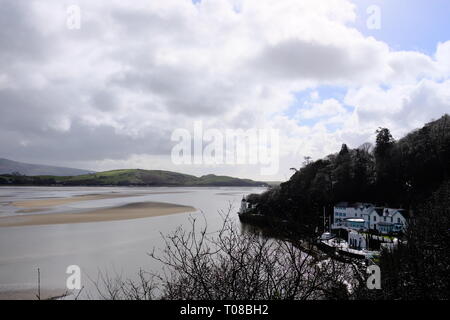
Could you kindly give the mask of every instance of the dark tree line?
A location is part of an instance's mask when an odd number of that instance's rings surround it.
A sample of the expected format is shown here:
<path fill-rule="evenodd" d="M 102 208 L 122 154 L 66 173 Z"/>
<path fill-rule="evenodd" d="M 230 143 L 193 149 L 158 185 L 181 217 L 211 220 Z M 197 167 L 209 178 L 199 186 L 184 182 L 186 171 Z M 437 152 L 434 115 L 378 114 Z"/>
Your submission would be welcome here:
<path fill-rule="evenodd" d="M 380 265 L 382 285 L 382 291 L 366 291 L 362 286 L 355 296 L 360 299 L 379 299 L 436 300 L 449 299 L 450 285 L 450 195 L 450 181 L 446 180 L 433 194 L 427 201 L 417 207 L 410 218 L 406 234 L 395 251 L 383 251 L 380 260 Z"/>
<path fill-rule="evenodd" d="M 13 174 L 0 175 L 0 185 L 23 185 L 27 186 L 32 185 L 53 185 L 57 183 L 56 178 L 49 176 L 26 176 L 19 173 L 11 173 Z"/>
<path fill-rule="evenodd" d="M 356 288 L 365 283 L 361 275 L 360 266 L 353 264 L 347 264 L 331 259 L 321 259 L 301 250 L 292 242 L 260 237 L 257 233 L 241 231 L 228 215 L 225 215 L 222 226 L 217 232 L 211 232 L 206 225 L 200 227 L 198 221 L 192 218 L 190 231 L 179 227 L 175 232 L 163 237 L 166 244 L 162 252 L 153 252 L 149 255 L 161 263 L 162 271 L 156 273 L 141 271 L 135 280 L 124 279 L 119 275 L 112 276 L 101 273 L 95 283 L 97 293 L 90 293 L 96 298 L 119 300 L 149 300 L 153 299 L 174 300 L 305 300 L 328 299 L 351 299 L 357 291 Z"/>
<path fill-rule="evenodd" d="M 257 213 L 288 220 L 302 226 L 305 235 L 312 235 L 316 227 L 322 223 L 321 217 L 324 205 L 330 213 L 333 206 L 339 201 L 360 202 L 369 202 L 382 206 L 388 206 L 408 209 L 413 209 L 428 199 L 431 195 L 448 177 L 450 166 L 450 115 L 444 115 L 441 119 L 434 121 L 396 141 L 387 128 L 380 128 L 377 132 L 376 144 L 373 148 L 368 142 L 355 149 L 351 149 L 344 144 L 339 152 L 315 161 L 309 161 L 286 182 L 260 195 L 252 195 L 248 199 L 257 205 Z"/>
<path fill-rule="evenodd" d="M 377 132 L 376 144 L 373 149 L 368 143 L 356 149 L 350 149 L 344 144 L 339 152 L 319 160 L 308 163 L 295 173 L 290 180 L 261 195 L 253 195 L 248 199 L 257 205 L 255 210 L 261 214 L 283 220 L 289 220 L 292 227 L 299 231 L 301 237 L 307 238 L 315 236 L 316 228 L 322 225 L 322 211 L 324 206 L 330 214 L 334 204 L 341 201 L 358 202 L 370 202 L 377 205 L 404 208 L 409 215 L 407 232 L 397 250 L 382 253 L 380 264 L 382 272 L 383 289 L 376 293 L 363 290 L 358 293 L 360 298 L 413 299 L 448 299 L 450 263 L 449 258 L 449 232 L 450 184 L 449 180 L 450 158 L 450 115 L 445 115 L 438 120 L 434 121 L 396 141 L 387 128 L 380 128 Z"/>

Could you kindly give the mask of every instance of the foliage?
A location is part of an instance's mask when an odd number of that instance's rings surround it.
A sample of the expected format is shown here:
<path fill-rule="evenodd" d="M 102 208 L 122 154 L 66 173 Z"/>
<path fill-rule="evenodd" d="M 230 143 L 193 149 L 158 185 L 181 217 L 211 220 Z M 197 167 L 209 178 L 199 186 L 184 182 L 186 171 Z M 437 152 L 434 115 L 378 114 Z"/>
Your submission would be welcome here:
<path fill-rule="evenodd" d="M 148 273 L 141 271 L 137 281 L 125 280 L 118 277 L 101 276 L 95 286 L 102 299 L 134 299 L 207 300 L 279 300 L 348 299 L 351 294 L 347 285 L 357 271 L 357 267 L 329 259 L 319 260 L 299 249 L 294 243 L 266 238 L 250 232 L 242 233 L 226 214 L 221 228 L 216 232 L 211 232 L 206 225 L 199 227 L 199 222 L 192 218 L 191 230 L 180 228 L 172 234 L 164 237 L 166 245 L 161 253 L 152 252 L 151 257 L 162 263 L 163 271 L 159 273 Z"/>
<path fill-rule="evenodd" d="M 404 208 L 409 217 L 407 231 L 396 251 L 383 251 L 379 261 L 382 274 L 382 291 L 370 291 L 362 285 L 356 289 L 355 296 L 360 299 L 448 299 L 450 266 L 450 222 L 450 185 L 449 180 L 450 158 L 450 115 L 444 115 L 441 119 L 434 121 L 396 141 L 387 128 L 380 128 L 377 132 L 376 146 L 373 150 L 368 143 L 352 151 L 344 144 L 340 152 L 308 164 L 295 173 L 288 182 L 284 183 L 275 191 L 270 190 L 259 196 L 252 196 L 252 201 L 256 204 L 260 214 L 279 217 L 300 223 L 304 226 L 301 237 L 306 238 L 311 237 L 318 226 L 322 225 L 321 214 L 324 206 L 330 213 L 335 204 L 340 201 L 359 202 L 371 202 L 377 205 Z"/>
<path fill-rule="evenodd" d="M 450 288 L 449 276 L 450 271 L 450 182 L 446 180 L 427 202 L 418 207 L 410 221 L 404 240 L 394 252 L 384 251 L 381 257 L 381 267 L 383 278 L 383 297 L 389 299 L 448 299 Z"/>
<path fill-rule="evenodd" d="M 441 119 L 427 124 L 421 129 L 413 132 L 396 142 L 387 128 L 380 128 L 377 132 L 376 145 L 374 149 L 367 143 L 356 149 L 350 149 L 344 144 L 339 153 L 330 155 L 320 160 L 309 162 L 294 174 L 289 181 L 281 184 L 279 188 L 270 190 L 263 194 L 252 196 L 252 201 L 257 204 L 259 213 L 270 216 L 274 216 L 296 222 L 304 227 L 304 236 L 309 236 L 313 234 L 317 226 L 322 224 L 321 218 L 324 206 L 329 213 L 335 204 L 340 201 L 359 202 L 372 202 L 379 205 L 388 205 L 392 207 L 401 207 L 408 210 L 414 208 L 428 197 L 448 176 L 450 165 L 450 116 L 444 115 Z"/>
<path fill-rule="evenodd" d="M 36 176 L 6 175 L 0 176 L 0 184 L 23 185 L 51 185 L 55 184 L 69 186 L 77 186 L 81 185 L 94 186 L 126 186 L 130 185 L 141 186 L 238 186 L 258 186 L 265 185 L 265 183 L 255 181 L 224 176 L 207 175 L 200 177 L 167 171 L 157 170 L 125 169 L 123 170 L 116 170 L 76 176 Z"/>

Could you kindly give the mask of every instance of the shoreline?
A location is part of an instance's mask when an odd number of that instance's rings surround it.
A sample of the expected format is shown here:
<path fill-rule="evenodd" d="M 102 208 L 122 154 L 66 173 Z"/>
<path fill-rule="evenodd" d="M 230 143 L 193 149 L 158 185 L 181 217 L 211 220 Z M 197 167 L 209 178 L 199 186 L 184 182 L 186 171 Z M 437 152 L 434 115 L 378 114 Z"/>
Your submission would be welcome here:
<path fill-rule="evenodd" d="M 181 191 L 177 192 L 168 192 L 162 191 L 160 192 L 132 193 L 120 193 L 116 192 L 104 193 L 93 194 L 77 195 L 71 197 L 57 198 L 45 198 L 12 202 L 11 205 L 25 209 L 32 209 L 45 208 L 49 207 L 62 205 L 84 201 L 102 200 L 109 199 L 121 198 L 132 197 L 136 197 L 154 194 L 179 193 L 186 193 Z"/>
<path fill-rule="evenodd" d="M 0 290 L 0 300 L 36 300 L 34 301 L 43 300 L 55 300 L 62 299 L 73 296 L 73 293 L 66 289 L 51 289 L 41 288 L 41 294 L 38 300 L 38 288 L 29 288 L 27 289 L 16 289 Z"/>
<path fill-rule="evenodd" d="M 46 214 L 22 215 L 0 218 L 0 227 L 12 227 L 61 224 L 100 222 L 126 220 L 145 218 L 174 214 L 194 212 L 198 210 L 192 206 L 188 206 L 159 202 L 138 202 L 110 208 L 104 208 L 75 213 L 60 213 Z"/>
<path fill-rule="evenodd" d="M 110 199 L 135 196 L 130 194 L 89 194 L 87 195 L 79 195 L 71 197 L 61 198 L 46 198 L 30 200 L 17 201 L 10 203 L 14 206 L 26 209 L 32 209 L 43 208 L 84 201 Z M 139 196 L 140 194 L 135 195 Z"/>

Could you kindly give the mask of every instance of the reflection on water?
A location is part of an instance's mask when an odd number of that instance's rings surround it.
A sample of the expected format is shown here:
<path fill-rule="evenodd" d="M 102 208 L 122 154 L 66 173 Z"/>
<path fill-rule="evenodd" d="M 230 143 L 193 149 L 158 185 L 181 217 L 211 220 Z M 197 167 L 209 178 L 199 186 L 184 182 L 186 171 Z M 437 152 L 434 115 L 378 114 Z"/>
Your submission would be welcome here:
<path fill-rule="evenodd" d="M 203 213 L 209 228 L 216 231 L 220 226 L 222 221 L 219 211 L 226 212 L 231 205 L 233 218 L 238 219 L 234 212 L 238 209 L 243 195 L 262 192 L 265 188 L 246 188 L 228 187 L 206 188 L 111 188 L 79 187 L 62 188 L 54 187 L 1 187 L 0 192 L 0 216 L 17 215 L 18 208 L 11 205 L 11 202 L 53 197 L 59 198 L 81 195 L 116 192 L 132 195 L 128 197 L 77 202 L 51 208 L 49 212 L 73 212 L 77 210 L 117 206 L 135 202 L 152 201 L 172 203 L 196 207 L 199 211 L 188 214 L 178 214 L 133 220 L 70 224 L 18 227 L 0 228 L 0 291 L 35 288 L 37 281 L 37 269 L 40 269 L 42 287 L 50 289 L 57 288 L 65 288 L 67 276 L 66 269 L 69 265 L 79 265 L 82 271 L 82 285 L 92 289 L 92 280 L 96 280 L 99 271 L 122 275 L 126 278 L 133 278 L 141 268 L 148 270 L 157 270 L 160 266 L 146 255 L 154 248 L 162 248 L 163 244 L 161 234 L 169 234 L 179 226 L 189 227 L 189 216 L 198 216 Z M 245 231 L 250 227 L 244 226 Z"/>
<path fill-rule="evenodd" d="M 247 234 L 256 235 L 262 238 L 266 238 L 281 239 L 279 234 L 283 234 L 283 229 L 279 229 L 279 226 L 275 227 L 265 227 L 259 226 L 242 223 L 240 224 L 241 234 Z"/>

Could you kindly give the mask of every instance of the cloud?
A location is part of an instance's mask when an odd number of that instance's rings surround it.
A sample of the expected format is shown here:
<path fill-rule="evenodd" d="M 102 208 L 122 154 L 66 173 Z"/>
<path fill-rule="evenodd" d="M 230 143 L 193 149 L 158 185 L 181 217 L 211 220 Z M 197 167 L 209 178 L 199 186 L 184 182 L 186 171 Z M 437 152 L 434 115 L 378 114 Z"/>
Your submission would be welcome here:
<path fill-rule="evenodd" d="M 436 60 L 442 71 L 444 76 L 448 77 L 450 74 L 450 41 L 446 41 L 446 42 L 438 44 L 435 56 Z"/>
<path fill-rule="evenodd" d="M 279 77 L 291 80 L 311 80 L 326 83 L 340 83 L 363 82 L 369 79 L 377 78 L 380 68 L 384 67 L 381 60 L 382 54 L 378 51 L 384 51 L 375 43 L 357 43 L 354 48 L 349 48 L 349 44 L 342 43 L 338 44 L 330 43 L 324 44 L 313 41 L 305 41 L 293 39 L 267 48 L 256 61 L 256 68 L 264 71 L 268 78 Z"/>
<path fill-rule="evenodd" d="M 433 119 L 437 119 L 450 110 L 450 80 L 439 82 L 424 79 L 414 84 L 408 85 L 397 85 L 387 89 L 383 89 L 379 87 L 366 87 L 356 90 L 350 90 L 345 99 L 345 102 L 350 105 L 357 106 L 355 111 L 360 122 L 372 128 L 376 126 L 385 126 L 391 128 L 395 133 L 397 137 L 400 137 L 409 131 L 416 128 Z"/>
<path fill-rule="evenodd" d="M 320 103 L 313 103 L 301 109 L 297 113 L 297 117 L 300 119 L 315 119 L 325 117 L 329 118 L 329 117 L 338 115 L 343 114 L 347 112 L 340 102 L 335 99 L 327 99 Z"/>
<path fill-rule="evenodd" d="M 11 1 L 0 0 L 0 144 L 3 156 L 19 160 L 47 162 L 100 170 L 117 166 L 160 167 L 194 173 L 210 173 L 210 168 L 176 168 L 170 163 L 171 133 L 176 128 L 191 129 L 195 120 L 203 120 L 206 127 L 222 130 L 229 128 L 279 128 L 283 143 L 280 164 L 281 169 L 297 166 L 306 155 L 318 158 L 336 150 L 343 141 L 356 145 L 373 138 L 374 129 L 381 125 L 391 126 L 400 134 L 448 111 L 448 78 L 450 74 L 450 41 L 438 44 L 434 57 L 413 51 L 395 51 L 383 42 L 363 35 L 352 26 L 357 18 L 354 4 L 348 0 L 282 0 L 203 0 L 197 3 L 187 0 L 147 1 L 74 1 L 81 8 L 81 30 L 66 29 L 66 5 L 52 1 L 23 0 Z M 314 92 L 290 117 L 285 114 L 294 105 L 296 93 L 308 90 L 315 92 L 325 85 L 345 88 L 348 92 L 342 101 L 336 97 L 321 97 Z M 214 169 L 223 174 L 242 174 L 256 179 L 260 168 L 219 167 Z M 273 179 L 284 178 L 286 170 Z"/>

